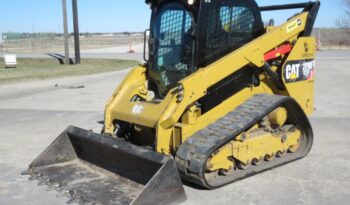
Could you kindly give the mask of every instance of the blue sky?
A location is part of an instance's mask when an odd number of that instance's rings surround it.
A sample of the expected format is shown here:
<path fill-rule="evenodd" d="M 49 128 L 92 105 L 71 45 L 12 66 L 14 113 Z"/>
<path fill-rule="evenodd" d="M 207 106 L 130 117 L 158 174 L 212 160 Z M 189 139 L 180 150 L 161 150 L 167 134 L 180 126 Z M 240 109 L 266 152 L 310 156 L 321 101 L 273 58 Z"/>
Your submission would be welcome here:
<path fill-rule="evenodd" d="M 79 8 L 80 28 L 81 32 L 108 32 L 131 31 L 143 31 L 148 27 L 149 23 L 150 10 L 143 0 L 78 0 Z M 0 33 L 9 31 L 16 32 L 48 32 L 62 32 L 62 11 L 61 0 L 2 0 L 0 16 Z M 333 27 L 337 18 L 341 18 L 343 12 L 342 7 L 341 0 L 321 0 L 322 4 L 321 10 L 315 26 L 322 27 Z M 276 23 L 280 23 L 286 20 L 288 17 L 297 12 L 297 11 L 290 11 L 274 12 L 270 14 L 263 14 L 263 18 L 267 20 L 274 17 Z M 303 2 L 309 0 L 256 0 L 261 5 L 278 4 Z M 70 17 L 69 21 L 70 27 L 70 31 L 72 31 L 71 10 L 71 0 L 67 0 L 68 12 Z"/>

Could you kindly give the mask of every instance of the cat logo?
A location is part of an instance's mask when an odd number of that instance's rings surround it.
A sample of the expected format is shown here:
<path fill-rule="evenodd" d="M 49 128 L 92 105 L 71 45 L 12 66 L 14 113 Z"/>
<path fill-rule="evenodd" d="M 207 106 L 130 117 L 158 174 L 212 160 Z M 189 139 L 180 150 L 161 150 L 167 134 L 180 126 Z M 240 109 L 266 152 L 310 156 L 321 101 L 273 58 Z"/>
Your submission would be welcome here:
<path fill-rule="evenodd" d="M 286 76 L 285 76 L 287 80 L 295 80 L 299 78 L 299 69 L 301 65 L 299 64 L 290 64 L 286 66 Z"/>
<path fill-rule="evenodd" d="M 312 80 L 314 79 L 315 71 L 315 61 L 312 59 L 307 60 L 288 61 L 284 67 L 284 78 L 286 83 L 290 83 L 307 80 Z"/>

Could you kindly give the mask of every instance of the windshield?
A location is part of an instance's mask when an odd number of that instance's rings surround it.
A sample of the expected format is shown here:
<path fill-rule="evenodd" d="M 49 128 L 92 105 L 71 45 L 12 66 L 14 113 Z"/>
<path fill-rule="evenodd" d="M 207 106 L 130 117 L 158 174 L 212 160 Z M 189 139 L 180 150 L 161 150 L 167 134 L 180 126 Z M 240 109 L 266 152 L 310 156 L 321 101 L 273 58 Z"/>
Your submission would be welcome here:
<path fill-rule="evenodd" d="M 163 7 L 158 13 L 153 26 L 153 37 L 155 41 L 154 52 L 152 59 L 152 64 L 150 74 L 157 86 L 158 92 L 161 97 L 164 97 L 170 89 L 176 86 L 179 81 L 193 72 L 192 63 L 193 46 L 192 29 L 192 16 L 180 3 L 174 3 Z"/>

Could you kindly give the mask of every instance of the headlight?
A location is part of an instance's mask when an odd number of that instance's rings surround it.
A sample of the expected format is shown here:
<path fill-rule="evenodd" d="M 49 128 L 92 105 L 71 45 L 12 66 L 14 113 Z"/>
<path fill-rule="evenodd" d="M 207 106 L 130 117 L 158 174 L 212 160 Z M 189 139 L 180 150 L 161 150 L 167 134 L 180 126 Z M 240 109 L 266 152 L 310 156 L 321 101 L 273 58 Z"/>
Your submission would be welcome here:
<path fill-rule="evenodd" d="M 188 0 L 188 4 L 191 5 L 193 5 L 195 2 L 195 0 Z"/>

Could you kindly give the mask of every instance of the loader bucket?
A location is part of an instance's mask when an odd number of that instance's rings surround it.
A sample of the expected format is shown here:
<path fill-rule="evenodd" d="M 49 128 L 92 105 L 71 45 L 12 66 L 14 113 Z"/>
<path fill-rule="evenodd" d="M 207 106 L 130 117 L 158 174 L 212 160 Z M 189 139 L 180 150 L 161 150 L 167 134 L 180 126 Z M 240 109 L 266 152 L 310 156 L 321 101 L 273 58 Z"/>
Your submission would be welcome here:
<path fill-rule="evenodd" d="M 173 159 L 159 153 L 133 145 L 121 139 L 116 139 L 97 134 L 75 127 L 69 127 L 36 159 L 32 163 L 26 173 L 30 175 L 30 179 L 36 179 L 40 181 L 39 185 L 47 185 L 50 189 L 54 189 L 69 197 L 68 203 L 91 204 L 175 204 L 185 200 L 186 198 L 180 177 Z"/>

